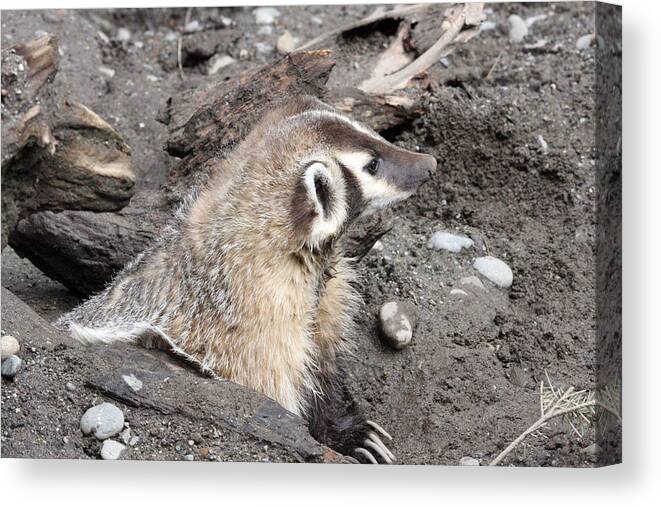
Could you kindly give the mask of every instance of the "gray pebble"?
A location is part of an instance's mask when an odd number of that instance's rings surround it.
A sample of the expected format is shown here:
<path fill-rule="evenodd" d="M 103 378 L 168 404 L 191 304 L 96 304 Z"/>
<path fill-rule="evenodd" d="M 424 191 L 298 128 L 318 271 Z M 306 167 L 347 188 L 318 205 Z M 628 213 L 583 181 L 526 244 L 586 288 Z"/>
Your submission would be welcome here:
<path fill-rule="evenodd" d="M 87 435 L 92 433 L 98 440 L 104 440 L 118 434 L 124 428 L 124 416 L 121 410 L 112 404 L 105 402 L 87 410 L 80 420 L 80 426 L 83 433 Z"/>
<path fill-rule="evenodd" d="M 10 380 L 13 380 L 17 373 L 20 369 L 22 365 L 22 361 L 17 355 L 11 355 L 2 360 L 1 367 L 1 376 Z"/>
<path fill-rule="evenodd" d="M 510 41 L 515 42 L 521 42 L 525 37 L 528 33 L 528 25 L 520 16 L 516 15 L 510 15 L 508 18 L 509 33 L 509 37 Z"/>
<path fill-rule="evenodd" d="M 264 55 L 270 54 L 274 51 L 274 47 L 271 45 L 267 43 L 259 42 L 255 42 L 254 46 L 256 50 L 257 54 Z"/>
<path fill-rule="evenodd" d="M 461 466 L 479 466 L 480 464 L 478 460 L 472 457 L 465 456 L 467 457 L 462 457 L 459 462 L 460 467 Z"/>
<path fill-rule="evenodd" d="M 122 453 L 126 448 L 126 446 L 116 441 L 112 440 L 104 440 L 101 450 L 101 455 L 102 459 L 107 460 L 115 460 L 119 459 Z"/>
<path fill-rule="evenodd" d="M 458 297 L 461 298 L 469 295 L 468 294 L 468 293 L 461 289 L 456 288 L 452 288 L 450 292 L 450 296 Z"/>
<path fill-rule="evenodd" d="M 497 25 L 494 21 L 488 20 L 483 22 L 482 22 L 479 28 L 479 32 L 484 32 L 494 30 L 497 26 Z"/>
<path fill-rule="evenodd" d="M 486 290 L 481 280 L 476 276 L 469 276 L 461 278 L 460 282 L 462 286 L 466 286 L 469 288 L 481 290 Z"/>
<path fill-rule="evenodd" d="M 4 359 L 8 357 L 13 355 L 17 355 L 20 349 L 20 345 L 17 339 L 10 335 L 3 335 L 0 339 L 0 359 Z"/>
<path fill-rule="evenodd" d="M 65 385 L 65 389 L 70 392 L 72 392 L 76 390 L 76 386 L 72 383 L 71 382 L 67 382 Z"/>
<path fill-rule="evenodd" d="M 202 26 L 198 20 L 192 20 L 185 26 L 184 31 L 187 33 L 191 33 L 199 31 L 202 29 Z"/>
<path fill-rule="evenodd" d="M 194 460 L 194 456 L 191 454 L 187 454 L 184 456 L 184 460 L 188 461 L 192 461 Z"/>
<path fill-rule="evenodd" d="M 589 48 L 592 43 L 594 39 L 594 35 L 592 34 L 588 34 L 579 38 L 576 43 L 576 48 L 580 50 L 583 50 Z"/>
<path fill-rule="evenodd" d="M 382 341 L 387 345 L 398 350 L 403 348 L 410 344 L 412 337 L 412 328 L 410 320 L 406 315 L 400 302 L 391 301 L 382 305 L 379 313 Z"/>

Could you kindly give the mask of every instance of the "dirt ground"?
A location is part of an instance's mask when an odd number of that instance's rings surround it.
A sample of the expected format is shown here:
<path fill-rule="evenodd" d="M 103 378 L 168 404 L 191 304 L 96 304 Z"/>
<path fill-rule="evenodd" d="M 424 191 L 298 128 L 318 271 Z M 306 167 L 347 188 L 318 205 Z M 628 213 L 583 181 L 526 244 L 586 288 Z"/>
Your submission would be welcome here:
<path fill-rule="evenodd" d="M 485 464 L 539 416 L 539 383 L 546 374 L 558 385 L 591 388 L 595 383 L 594 98 L 594 49 L 576 49 L 577 38 L 595 31 L 592 3 L 534 4 L 488 4 L 487 19 L 496 23 L 431 70 L 440 85 L 426 97 L 426 114 L 401 128 L 382 133 L 396 144 L 435 155 L 439 164 L 439 173 L 412 198 L 395 208 L 395 227 L 382 241 L 384 250 L 372 253 L 359 265 L 366 305 L 359 319 L 358 352 L 348 361 L 349 384 L 364 411 L 395 436 L 391 448 L 402 464 L 456 464 L 467 455 Z M 249 8 L 195 9 L 191 16 L 206 28 L 184 45 L 184 82 L 178 77 L 175 41 L 167 34 L 184 23 L 185 9 L 144 11 L 2 11 L 2 47 L 32 38 L 37 31 L 57 32 L 63 52 L 57 80 L 65 80 L 67 90 L 110 122 L 132 146 L 139 186 L 158 186 L 175 160 L 162 149 L 168 130 L 156 119 L 167 98 L 181 91 L 278 58 L 277 53 L 258 54 L 255 41 L 273 45 L 285 28 L 303 42 L 345 21 L 368 14 L 375 6 L 279 7 L 281 15 L 271 33 L 261 33 Z M 589 450 L 595 433 L 588 429 L 581 438 L 561 422 L 556 422 L 529 437 L 504 463 L 521 466 L 591 466 L 596 458 Z M 2 283 L 49 321 L 77 303 L 76 298 L 7 248 L 2 254 Z M 415 328 L 411 346 L 396 352 L 381 344 L 377 329 L 378 308 L 388 300 L 404 301 L 413 309 Z M 515 275 L 511 289 L 500 289 L 483 278 L 485 290 L 473 289 L 460 298 L 449 294 L 465 276 L 478 275 L 471 262 L 485 251 L 507 262 Z M 460 231 L 476 239 L 474 248 L 455 253 L 427 249 L 428 238 L 437 230 Z M 507 18 L 511 13 L 526 18 L 547 14 L 532 25 L 526 39 L 519 44 L 508 41 Z M 229 53 L 237 62 L 211 77 L 205 74 L 206 63 L 213 53 Z M 10 390 L 20 390 L 20 377 L 11 387 L 3 380 L 3 417 L 16 402 Z M 113 37 L 121 26 L 131 31 L 129 42 L 107 44 L 98 31 Z M 234 21 L 230 28 L 217 25 L 222 15 Z M 141 426 L 140 413 L 132 413 L 131 426 Z M 12 430 L 2 425 L 3 443 L 10 439 Z M 113 78 L 99 71 L 100 66 L 115 70 Z M 158 449 L 153 450 L 135 456 L 151 457 Z M 537 136 L 542 136 L 549 148 L 544 149 Z"/>

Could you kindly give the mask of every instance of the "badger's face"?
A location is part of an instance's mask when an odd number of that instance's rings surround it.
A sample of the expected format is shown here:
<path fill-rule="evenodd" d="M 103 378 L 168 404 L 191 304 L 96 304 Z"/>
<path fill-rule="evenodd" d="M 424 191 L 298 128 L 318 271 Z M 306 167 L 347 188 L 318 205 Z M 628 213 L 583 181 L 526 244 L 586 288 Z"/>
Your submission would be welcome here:
<path fill-rule="evenodd" d="M 330 238 L 339 236 L 349 223 L 356 217 L 374 212 L 411 196 L 421 183 L 430 178 L 437 165 L 435 158 L 429 155 L 412 152 L 395 146 L 370 129 L 342 115 L 326 110 L 314 110 L 301 113 L 295 117 L 302 128 L 313 129 L 319 141 L 301 163 L 296 175 L 300 179 L 292 203 L 292 211 L 296 227 L 305 235 L 310 246 L 318 246 Z"/>

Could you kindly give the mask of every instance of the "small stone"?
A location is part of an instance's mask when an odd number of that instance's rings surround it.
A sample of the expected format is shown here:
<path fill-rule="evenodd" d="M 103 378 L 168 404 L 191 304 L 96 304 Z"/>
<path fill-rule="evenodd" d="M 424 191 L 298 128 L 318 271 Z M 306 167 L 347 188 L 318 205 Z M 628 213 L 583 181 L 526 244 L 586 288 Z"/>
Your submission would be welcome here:
<path fill-rule="evenodd" d="M 402 306 L 399 302 L 392 301 L 383 304 L 379 312 L 382 341 L 387 345 L 395 349 L 399 350 L 410 344 L 412 337 L 412 327 L 409 319 L 404 312 Z"/>
<path fill-rule="evenodd" d="M 241 60 L 245 60 L 249 58 L 250 55 L 249 54 L 248 50 L 244 48 L 242 48 L 239 52 L 239 57 Z"/>
<path fill-rule="evenodd" d="M 541 14 L 539 15 L 533 16 L 526 18 L 525 22 L 527 27 L 529 28 L 533 26 L 537 21 L 545 20 L 548 16 L 545 14 Z"/>
<path fill-rule="evenodd" d="M 212 57 L 209 61 L 207 69 L 207 74 L 212 75 L 216 74 L 219 70 L 235 62 L 234 58 L 228 55 L 223 55 L 217 54 Z"/>
<path fill-rule="evenodd" d="M 135 436 L 131 437 L 129 444 L 130 447 L 134 447 L 139 441 L 139 437 Z"/>
<path fill-rule="evenodd" d="M 515 42 L 521 42 L 525 37 L 528 33 L 528 25 L 520 16 L 516 15 L 511 15 L 508 17 L 509 33 L 509 37 L 510 41 Z"/>
<path fill-rule="evenodd" d="M 198 20 L 192 20 L 185 26 L 184 31 L 187 33 L 193 33 L 201 30 L 202 26 Z"/>
<path fill-rule="evenodd" d="M 456 253 L 460 251 L 463 248 L 469 248 L 473 246 L 473 240 L 464 236 L 457 235 L 446 232 L 440 231 L 435 233 L 434 233 L 427 243 L 427 248 L 438 250 L 445 250 Z"/>
<path fill-rule="evenodd" d="M 65 389 L 70 392 L 72 392 L 76 390 L 76 386 L 72 383 L 71 382 L 67 382 L 65 385 Z"/>
<path fill-rule="evenodd" d="M 131 439 L 131 433 L 129 428 L 125 428 L 120 434 L 120 437 L 124 444 L 129 445 L 129 443 Z"/>
<path fill-rule="evenodd" d="M 22 365 L 22 359 L 15 355 L 11 355 L 2 360 L 0 371 L 1 371 L 1 376 L 6 379 L 13 380 L 17 373 L 20 369 Z"/>
<path fill-rule="evenodd" d="M 487 256 L 483 257 L 480 257 L 475 260 L 473 266 L 477 271 L 495 284 L 500 287 L 507 288 L 511 286 L 513 279 L 513 274 L 509 266 L 501 260 L 491 256 Z"/>
<path fill-rule="evenodd" d="M 122 27 L 117 30 L 117 32 L 115 36 L 115 40 L 117 40 L 121 42 L 128 42 L 131 38 L 132 34 L 131 33 L 127 28 Z"/>
<path fill-rule="evenodd" d="M 452 288 L 450 292 L 450 295 L 456 297 L 463 297 L 468 296 L 468 293 L 461 289 L 456 288 Z"/>
<path fill-rule="evenodd" d="M 258 25 L 265 25 L 274 24 L 276 19 L 280 16 L 279 10 L 272 7 L 260 7 L 253 10 L 253 14 Z"/>
<path fill-rule="evenodd" d="M 472 457 L 465 456 L 467 457 L 462 457 L 459 462 L 460 467 L 461 466 L 479 466 L 480 464 L 478 460 Z"/>
<path fill-rule="evenodd" d="M 194 460 L 194 456 L 191 454 L 187 454 L 184 456 L 184 460 L 188 461 L 192 461 Z"/>
<path fill-rule="evenodd" d="M 383 243 L 379 240 L 377 240 L 373 245 L 370 251 L 373 253 L 381 253 L 384 251 L 384 247 Z"/>
<path fill-rule="evenodd" d="M 107 460 L 115 460 L 119 459 L 122 453 L 126 448 L 126 446 L 116 441 L 112 440 L 104 440 L 101 450 L 101 455 L 102 459 Z"/>
<path fill-rule="evenodd" d="M 582 50 L 586 49 L 590 47 L 594 39 L 594 35 L 592 34 L 588 34 L 579 38 L 576 43 L 576 48 L 580 50 Z"/>
<path fill-rule="evenodd" d="M 271 45 L 267 43 L 259 42 L 257 42 L 254 44 L 257 54 L 264 55 L 270 54 L 274 51 L 274 47 Z"/>
<path fill-rule="evenodd" d="M 259 29 L 257 33 L 259 35 L 265 36 L 269 36 L 273 34 L 273 26 L 271 25 L 262 25 Z"/>
<path fill-rule="evenodd" d="M 69 438 L 66 436 L 65 435 L 62 439 L 62 440 L 64 444 L 68 444 L 69 442 Z"/>
<path fill-rule="evenodd" d="M 17 339 L 10 335 L 4 335 L 0 340 L 0 359 L 4 359 L 8 357 L 13 355 L 17 355 L 20 349 L 20 345 Z"/>
<path fill-rule="evenodd" d="M 171 42 L 172 42 L 178 39 L 179 38 L 179 34 L 178 33 L 174 31 L 169 31 L 164 38 L 166 41 Z"/>
<path fill-rule="evenodd" d="M 600 453 L 601 451 L 601 447 L 596 443 L 594 443 L 589 445 L 582 449 L 582 453 L 583 452 L 590 455 L 596 455 Z"/>
<path fill-rule="evenodd" d="M 80 426 L 83 433 L 87 435 L 92 434 L 99 440 L 104 440 L 118 434 L 124 428 L 124 416 L 121 410 L 111 403 L 104 402 L 87 410 L 80 420 Z"/>
<path fill-rule="evenodd" d="M 142 389 L 143 385 L 142 381 L 133 374 L 129 375 L 122 375 L 122 377 L 125 382 L 134 392 L 138 392 Z M 144 124 L 140 123 L 138 128 L 144 128 Z"/>
<path fill-rule="evenodd" d="M 482 22 L 479 28 L 479 32 L 483 32 L 490 31 L 494 30 L 497 26 L 497 25 L 494 21 L 488 20 L 483 22 Z"/>
<path fill-rule="evenodd" d="M 449 68 L 450 64 L 450 62 L 448 58 L 446 57 L 442 57 L 439 61 L 443 67 L 448 68 Z"/>
<path fill-rule="evenodd" d="M 159 81 L 159 78 L 157 76 L 150 74 L 149 73 L 146 77 L 147 80 L 151 82 L 155 82 Z"/>
<path fill-rule="evenodd" d="M 98 69 L 99 72 L 110 79 L 112 79 L 115 75 L 116 71 L 114 69 L 107 67 L 103 66 L 99 66 Z"/>
<path fill-rule="evenodd" d="M 466 277 L 462 277 L 460 281 L 461 285 L 466 286 L 470 288 L 482 290 L 486 290 L 481 280 L 476 276 L 470 276 Z"/>
<path fill-rule="evenodd" d="M 231 27 L 233 23 L 233 21 L 231 18 L 224 16 L 223 15 L 220 19 L 221 23 L 222 26 L 226 28 Z"/>
<path fill-rule="evenodd" d="M 277 40 L 276 46 L 278 53 L 283 54 L 287 54 L 292 52 L 296 49 L 297 41 L 292 35 L 289 31 L 285 31 Z"/>
<path fill-rule="evenodd" d="M 317 16 L 312 16 L 310 19 L 310 21 L 314 24 L 318 26 L 322 26 L 323 24 L 323 20 L 321 17 Z"/>
<path fill-rule="evenodd" d="M 545 140 L 542 135 L 537 135 L 537 140 L 540 145 L 542 152 L 544 155 L 548 154 L 549 149 L 548 144 Z"/>

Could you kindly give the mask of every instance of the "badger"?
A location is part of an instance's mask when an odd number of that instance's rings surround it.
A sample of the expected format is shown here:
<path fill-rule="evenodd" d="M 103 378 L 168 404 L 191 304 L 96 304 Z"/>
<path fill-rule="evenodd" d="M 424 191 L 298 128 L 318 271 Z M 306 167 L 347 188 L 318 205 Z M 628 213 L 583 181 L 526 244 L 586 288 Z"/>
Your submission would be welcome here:
<path fill-rule="evenodd" d="M 132 342 L 145 345 L 156 339 L 212 376 L 230 380 L 264 394 L 307 421 L 312 437 L 346 456 L 349 462 L 392 463 L 395 457 L 382 440 L 392 438 L 380 425 L 365 418 L 342 381 L 342 370 L 337 358 L 352 352 L 354 315 L 361 305 L 353 259 L 343 256 L 342 237 L 348 226 L 357 218 L 407 198 L 436 170 L 435 157 L 398 148 L 370 129 L 315 98 L 303 97 L 287 102 L 269 111 L 202 184 L 185 199 L 168 229 L 154 245 L 136 257 L 103 290 L 54 323 L 84 343 Z"/>

